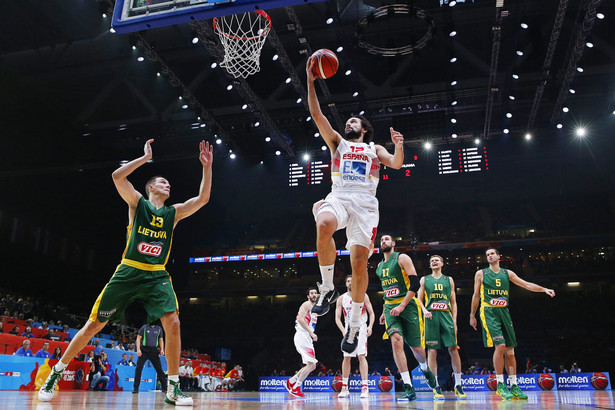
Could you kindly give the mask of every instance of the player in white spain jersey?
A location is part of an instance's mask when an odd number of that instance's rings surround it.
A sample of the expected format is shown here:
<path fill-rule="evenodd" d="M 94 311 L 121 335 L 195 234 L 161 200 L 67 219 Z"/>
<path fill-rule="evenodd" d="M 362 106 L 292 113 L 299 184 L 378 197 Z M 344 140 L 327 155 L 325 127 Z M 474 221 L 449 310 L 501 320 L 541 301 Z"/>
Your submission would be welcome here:
<path fill-rule="evenodd" d="M 317 315 L 311 313 L 311 309 L 318 298 L 317 288 L 310 287 L 307 292 L 307 301 L 303 302 L 298 312 L 295 322 L 295 326 L 296 332 L 294 338 L 294 342 L 296 349 L 301 356 L 304 366 L 292 377 L 286 381 L 285 386 L 289 393 L 296 397 L 305 397 L 301 390 L 301 385 L 311 372 L 315 370 L 318 361 L 315 357 L 315 354 L 313 342 L 318 340 L 315 330 L 317 319 Z"/>
<path fill-rule="evenodd" d="M 368 295 L 365 295 L 364 306 L 362 310 L 360 319 L 361 325 L 358 338 L 358 346 L 354 353 L 343 353 L 342 372 L 342 388 L 337 398 L 344 398 L 349 396 L 348 381 L 351 369 L 351 357 L 358 357 L 359 363 L 359 368 L 362 380 L 361 398 L 367 398 L 369 395 L 368 376 L 367 347 L 367 339 L 372 335 L 372 330 L 375 319 L 374 312 Z M 343 335 L 346 334 L 353 303 L 351 295 L 352 283 L 352 275 L 347 275 L 346 282 L 347 292 L 340 296 L 337 301 L 335 317 L 336 323 Z M 343 313 L 346 326 L 342 324 L 341 317 Z M 368 320 L 369 315 L 369 325 L 367 324 Z"/>
<path fill-rule="evenodd" d="M 381 164 L 400 170 L 404 159 L 402 134 L 391 128 L 391 139 L 395 146 L 394 154 L 389 153 L 383 146 L 371 143 L 373 128 L 363 116 L 353 116 L 347 120 L 343 136 L 334 130 L 320 108 L 314 85 L 315 77 L 313 72 L 314 58 L 310 57 L 306 66 L 307 77 L 308 102 L 311 115 L 330 151 L 332 159 L 332 191 L 324 200 L 316 203 L 313 208 L 317 229 L 317 249 L 322 281 L 319 285 L 320 298 L 311 311 L 321 316 L 326 313 L 339 294 L 335 291 L 333 280 L 336 249 L 333 235 L 336 230 L 346 228 L 347 243 L 346 247 L 350 252 L 353 282 L 352 295 L 353 306 L 350 318 L 349 330 L 342 341 L 342 350 L 349 353 L 353 352 L 357 346 L 357 339 L 360 326 L 360 317 L 368 284 L 367 264 L 376 234 L 379 219 L 378 202 L 375 196 L 379 177 L 379 171 Z"/>

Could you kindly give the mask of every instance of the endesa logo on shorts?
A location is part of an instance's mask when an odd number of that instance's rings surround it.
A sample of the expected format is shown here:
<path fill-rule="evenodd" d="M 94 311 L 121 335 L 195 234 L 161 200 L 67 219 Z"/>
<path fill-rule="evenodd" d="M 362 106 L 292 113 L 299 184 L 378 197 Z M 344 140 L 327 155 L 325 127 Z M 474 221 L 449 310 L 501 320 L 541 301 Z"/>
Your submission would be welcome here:
<path fill-rule="evenodd" d="M 142 242 L 138 244 L 137 249 L 139 253 L 150 256 L 160 256 L 162 251 L 162 244 L 161 242 L 157 242 L 149 243 Z"/>

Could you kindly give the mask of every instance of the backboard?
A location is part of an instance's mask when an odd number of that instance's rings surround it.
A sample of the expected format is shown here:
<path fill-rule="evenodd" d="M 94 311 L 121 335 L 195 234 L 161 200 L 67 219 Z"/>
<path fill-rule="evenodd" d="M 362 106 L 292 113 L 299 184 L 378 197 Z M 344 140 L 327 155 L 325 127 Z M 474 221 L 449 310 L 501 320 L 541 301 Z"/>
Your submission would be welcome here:
<path fill-rule="evenodd" d="M 210 18 L 247 12 L 251 11 L 271 9 L 302 4 L 320 2 L 325 0 L 116 0 L 111 27 L 118 33 L 126 33 Z"/>

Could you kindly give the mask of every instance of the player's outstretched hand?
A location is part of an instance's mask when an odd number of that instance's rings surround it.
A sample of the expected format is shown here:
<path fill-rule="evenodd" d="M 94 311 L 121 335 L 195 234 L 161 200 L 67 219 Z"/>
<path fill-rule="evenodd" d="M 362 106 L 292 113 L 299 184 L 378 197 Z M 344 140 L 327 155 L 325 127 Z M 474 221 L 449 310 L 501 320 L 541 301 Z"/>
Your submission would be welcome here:
<path fill-rule="evenodd" d="M 208 168 L 206 167 L 211 167 L 213 163 L 213 145 L 210 145 L 209 142 L 201 141 L 200 144 L 200 154 L 199 158 L 203 166 L 203 167 Z"/>
<path fill-rule="evenodd" d="M 154 139 L 150 139 L 146 141 L 144 148 L 144 157 L 148 159 L 147 160 L 151 159 L 153 154 L 152 153 L 151 143 L 154 142 Z"/>
<path fill-rule="evenodd" d="M 474 328 L 474 330 L 477 330 L 477 322 L 476 317 L 471 317 L 470 320 L 470 326 Z"/>
<path fill-rule="evenodd" d="M 391 139 L 394 144 L 395 144 L 396 148 L 403 148 L 404 137 L 401 133 L 393 129 L 393 127 L 390 127 Z"/>
<path fill-rule="evenodd" d="M 313 82 L 316 78 L 314 74 L 313 69 L 315 62 L 315 57 L 309 57 L 307 61 L 306 67 L 306 71 L 307 77 L 308 82 Z"/>
<path fill-rule="evenodd" d="M 549 288 L 545 289 L 545 293 L 552 297 L 555 297 L 555 293 L 553 289 L 547 289 Z"/>

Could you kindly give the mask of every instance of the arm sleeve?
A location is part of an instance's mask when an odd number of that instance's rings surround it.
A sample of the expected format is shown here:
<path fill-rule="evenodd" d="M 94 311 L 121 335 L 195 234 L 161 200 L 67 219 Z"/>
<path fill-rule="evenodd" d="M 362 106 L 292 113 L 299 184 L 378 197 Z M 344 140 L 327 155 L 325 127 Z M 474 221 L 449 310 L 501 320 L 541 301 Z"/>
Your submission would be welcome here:
<path fill-rule="evenodd" d="M 418 276 L 416 275 L 409 275 L 410 284 L 409 289 L 411 291 L 417 293 L 420 288 L 420 280 Z"/>

